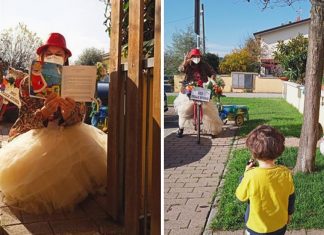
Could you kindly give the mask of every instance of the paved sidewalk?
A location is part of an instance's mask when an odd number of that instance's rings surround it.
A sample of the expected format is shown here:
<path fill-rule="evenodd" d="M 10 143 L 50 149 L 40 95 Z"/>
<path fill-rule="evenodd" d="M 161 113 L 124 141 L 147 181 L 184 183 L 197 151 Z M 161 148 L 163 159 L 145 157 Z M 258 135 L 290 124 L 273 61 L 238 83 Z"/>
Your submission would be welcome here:
<path fill-rule="evenodd" d="M 219 183 L 224 170 L 232 143 L 236 128 L 231 126 L 227 125 L 222 134 L 213 140 L 209 135 L 203 135 L 199 146 L 196 142 L 196 131 L 185 129 L 185 136 L 181 139 L 176 137 L 175 132 L 177 125 L 177 120 L 172 118 L 172 110 L 170 110 L 165 119 L 167 134 L 165 134 L 164 161 L 165 166 L 164 175 L 164 207 L 165 211 L 164 224 L 165 234 L 171 235 L 176 234 L 201 234 L 203 230 L 208 217 L 213 198 L 213 194 Z"/>
<path fill-rule="evenodd" d="M 182 139 L 178 139 L 173 132 L 165 138 L 165 151 L 164 192 L 164 201 L 165 215 L 164 222 L 165 234 L 198 234 L 202 233 L 204 227 L 212 204 L 213 194 L 219 183 L 226 164 L 228 155 L 232 144 L 232 137 L 236 130 L 228 127 L 218 138 L 212 139 L 208 136 L 203 136 L 199 146 L 196 142 L 196 135 L 192 132 L 186 134 Z"/>
<path fill-rule="evenodd" d="M 285 140 L 285 147 L 299 147 L 299 138 L 295 137 L 286 137 Z M 246 146 L 245 147 L 246 138 L 238 138 L 235 142 L 235 146 L 233 147 L 238 148 L 245 148 Z M 319 140 L 317 143 L 317 147 L 319 147 L 322 140 Z"/>
<path fill-rule="evenodd" d="M 86 234 L 101 235 L 99 234 L 119 235 L 124 234 L 123 229 L 118 225 L 114 223 L 106 212 L 107 204 L 108 203 L 105 196 L 90 196 L 78 205 L 73 212 L 68 213 L 56 212 L 50 215 L 35 215 L 22 212 L 1 202 L 0 207 L 1 222 L 0 233 L 2 235 L 18 235 L 41 234 Z M 0 199 L 4 196 L 0 193 Z"/>

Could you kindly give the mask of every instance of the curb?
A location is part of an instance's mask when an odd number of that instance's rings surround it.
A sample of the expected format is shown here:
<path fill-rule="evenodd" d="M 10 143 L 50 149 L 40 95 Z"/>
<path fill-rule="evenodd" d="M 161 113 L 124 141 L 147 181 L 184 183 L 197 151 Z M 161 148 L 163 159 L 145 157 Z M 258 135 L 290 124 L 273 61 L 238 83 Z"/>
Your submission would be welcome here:
<path fill-rule="evenodd" d="M 228 164 L 230 160 L 233 156 L 232 153 L 234 149 L 236 149 L 235 145 L 237 144 L 237 133 L 235 133 L 231 147 L 229 151 L 229 155 L 224 169 L 221 175 L 221 179 L 219 184 L 216 189 L 216 195 L 212 203 L 210 212 L 209 212 L 207 221 L 204 228 L 203 235 L 212 235 L 218 232 L 216 231 L 212 231 L 214 230 L 210 229 L 210 225 L 213 219 L 217 213 L 219 208 L 218 207 L 218 203 L 220 200 L 221 194 L 224 184 L 225 179 L 224 177 L 226 174 L 228 170 Z M 239 130 L 238 128 L 237 132 Z"/>

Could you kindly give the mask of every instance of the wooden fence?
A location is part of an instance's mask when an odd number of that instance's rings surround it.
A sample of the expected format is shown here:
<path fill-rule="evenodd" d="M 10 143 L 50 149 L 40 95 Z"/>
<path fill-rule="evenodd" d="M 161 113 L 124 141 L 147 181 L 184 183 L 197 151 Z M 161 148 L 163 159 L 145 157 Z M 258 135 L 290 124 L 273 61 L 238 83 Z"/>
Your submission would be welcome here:
<path fill-rule="evenodd" d="M 161 122 L 160 118 L 161 112 L 160 98 L 161 46 L 160 38 L 161 16 L 161 0 L 155 0 L 155 25 L 154 58 L 143 60 L 142 50 L 143 46 L 143 14 L 144 0 L 129 0 L 129 35 L 127 64 L 121 65 L 121 34 L 122 0 L 112 0 L 112 20 L 109 67 L 110 71 L 108 138 L 108 196 L 109 212 L 114 220 L 124 226 L 126 235 L 137 234 L 160 234 L 161 191 L 160 174 L 161 159 L 160 132 Z"/>

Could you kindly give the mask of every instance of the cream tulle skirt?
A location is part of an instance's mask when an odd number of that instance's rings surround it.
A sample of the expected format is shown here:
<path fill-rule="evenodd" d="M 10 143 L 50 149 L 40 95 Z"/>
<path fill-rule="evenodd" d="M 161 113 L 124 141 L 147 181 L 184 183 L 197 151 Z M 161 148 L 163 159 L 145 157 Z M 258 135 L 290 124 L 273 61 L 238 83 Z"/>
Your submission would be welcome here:
<path fill-rule="evenodd" d="M 202 108 L 203 112 L 202 125 L 202 131 L 206 132 L 206 133 L 215 135 L 219 134 L 222 130 L 223 123 L 219 116 L 219 114 L 216 105 L 211 102 L 203 103 Z M 194 113 L 194 103 L 187 95 L 180 92 L 176 99 L 174 101 L 174 107 L 179 116 L 179 128 L 183 128 L 186 126 L 190 126 L 192 127 L 194 123 L 193 119 Z"/>
<path fill-rule="evenodd" d="M 90 193 L 94 193 L 105 188 L 107 175 L 107 135 L 103 132 L 92 126 L 82 123 L 67 127 L 59 127 L 54 124 L 46 128 L 29 131 L 15 138 L 0 150 L 0 191 L 4 194 L 5 203 L 19 208 L 29 213 L 50 213 L 57 210 L 71 211 L 75 205 L 84 199 Z"/>

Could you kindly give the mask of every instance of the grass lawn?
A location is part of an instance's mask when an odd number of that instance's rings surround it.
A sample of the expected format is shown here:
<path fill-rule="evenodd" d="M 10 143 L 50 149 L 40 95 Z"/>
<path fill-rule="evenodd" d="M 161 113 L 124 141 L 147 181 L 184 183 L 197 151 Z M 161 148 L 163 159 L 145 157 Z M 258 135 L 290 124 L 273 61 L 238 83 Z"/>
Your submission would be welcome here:
<path fill-rule="evenodd" d="M 324 179 L 324 157 L 317 150 L 316 159 L 316 172 L 311 174 L 298 174 L 294 175 L 295 190 L 296 194 L 295 211 L 291 222 L 288 227 L 288 229 L 315 228 L 324 228 L 324 189 L 323 185 Z M 224 187 L 221 191 L 221 197 L 218 206 L 218 213 L 212 221 L 211 228 L 215 230 L 235 230 L 244 228 L 244 215 L 246 204 L 238 201 L 235 196 L 235 190 L 239 183 L 239 177 L 243 174 L 247 160 L 250 158 L 250 154 L 247 148 L 233 151 L 229 164 L 227 173 L 225 177 Z M 295 165 L 297 153 L 297 148 L 287 148 L 277 162 L 291 168 Z"/>
<path fill-rule="evenodd" d="M 302 125 L 303 117 L 296 108 L 289 104 L 282 98 L 229 98 L 225 97 L 220 100 L 224 104 L 230 104 L 247 105 L 249 109 L 249 121 L 243 124 L 239 132 L 239 136 L 245 136 L 252 130 L 256 127 L 261 124 L 265 124 L 270 125 L 279 130 L 285 135 L 285 137 L 291 136 L 296 137 L 300 137 L 300 133 Z"/>
<path fill-rule="evenodd" d="M 268 124 L 281 131 L 286 137 L 291 136 L 295 137 L 299 137 L 302 125 L 303 118 L 296 108 L 289 104 L 283 99 L 279 98 L 236 98 L 224 97 L 220 99 L 223 105 L 229 104 L 247 105 L 249 109 L 249 121 L 244 123 L 239 132 L 239 136 L 245 136 L 252 130 L 256 127 L 261 124 Z M 168 104 L 172 104 L 176 96 L 168 96 Z"/>
<path fill-rule="evenodd" d="M 168 105 L 173 105 L 174 99 L 177 97 L 175 96 L 167 96 L 167 101 Z"/>

